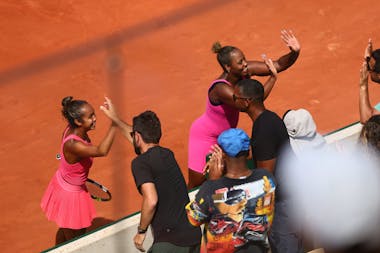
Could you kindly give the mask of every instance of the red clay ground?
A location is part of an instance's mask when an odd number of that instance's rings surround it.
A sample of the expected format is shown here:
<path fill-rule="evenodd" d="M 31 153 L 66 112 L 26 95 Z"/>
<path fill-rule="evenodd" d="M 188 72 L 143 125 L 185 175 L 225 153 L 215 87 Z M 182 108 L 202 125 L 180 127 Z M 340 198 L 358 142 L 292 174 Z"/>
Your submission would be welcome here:
<path fill-rule="evenodd" d="M 220 74 L 220 69 L 210 48 L 215 40 L 240 47 L 249 59 L 259 59 L 262 52 L 275 59 L 288 51 L 279 37 L 281 28 L 291 28 L 299 38 L 302 48 L 299 60 L 292 68 L 281 74 L 275 88 L 267 101 L 267 107 L 281 114 L 287 109 L 303 107 L 311 111 L 321 132 L 326 133 L 358 120 L 358 78 L 363 52 L 369 37 L 373 39 L 375 48 L 380 46 L 378 27 L 380 20 L 378 2 L 374 0 L 352 1 L 345 7 L 342 1 L 259 0 L 159 1 L 63 1 L 3 0 L 0 4 L 0 78 L 1 100 L 0 107 L 2 144 L 0 148 L 1 172 L 0 190 L 2 197 L 0 236 L 0 248 L 2 252 L 37 252 L 54 245 L 56 225 L 46 220 L 39 206 L 41 197 L 58 164 L 54 157 L 60 146 L 60 139 L 65 123 L 60 115 L 61 98 L 68 95 L 87 100 L 96 107 L 102 103 L 104 94 L 111 96 L 126 120 L 148 108 L 157 112 L 162 122 L 164 135 L 161 144 L 173 149 L 186 177 L 188 131 L 192 121 L 203 112 L 209 83 Z M 119 134 L 109 157 L 96 159 L 90 176 L 101 181 L 111 189 L 114 199 L 110 203 L 96 203 L 98 216 L 110 220 L 115 220 L 139 209 L 141 200 L 135 188 L 130 170 L 130 163 L 134 156 L 133 150 Z M 110 122 L 98 111 L 97 130 L 91 133 L 94 143 L 98 143 Z M 249 131 L 250 123 L 246 115 L 242 115 L 239 126 Z M 380 87 L 370 84 L 371 98 L 380 97 Z"/>

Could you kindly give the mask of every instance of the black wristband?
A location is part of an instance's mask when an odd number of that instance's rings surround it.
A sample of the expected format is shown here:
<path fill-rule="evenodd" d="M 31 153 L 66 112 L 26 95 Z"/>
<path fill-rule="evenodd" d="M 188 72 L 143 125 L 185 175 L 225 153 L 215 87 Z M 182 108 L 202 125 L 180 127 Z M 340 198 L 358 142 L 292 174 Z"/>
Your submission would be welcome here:
<path fill-rule="evenodd" d="M 145 234 L 147 232 L 147 228 L 145 229 L 144 229 L 139 226 L 138 226 L 137 230 L 138 228 L 138 234 Z"/>

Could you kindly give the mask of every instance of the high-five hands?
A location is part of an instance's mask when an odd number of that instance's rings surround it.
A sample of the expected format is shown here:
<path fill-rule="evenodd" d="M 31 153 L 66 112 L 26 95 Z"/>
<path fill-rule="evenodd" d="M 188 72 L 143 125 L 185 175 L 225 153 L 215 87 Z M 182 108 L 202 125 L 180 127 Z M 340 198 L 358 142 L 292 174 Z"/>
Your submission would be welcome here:
<path fill-rule="evenodd" d="M 113 104 L 111 100 L 107 97 L 105 97 L 105 100 L 102 106 L 100 106 L 100 110 L 102 110 L 106 116 L 112 120 L 114 122 L 118 121 L 119 119 L 119 117 Z"/>

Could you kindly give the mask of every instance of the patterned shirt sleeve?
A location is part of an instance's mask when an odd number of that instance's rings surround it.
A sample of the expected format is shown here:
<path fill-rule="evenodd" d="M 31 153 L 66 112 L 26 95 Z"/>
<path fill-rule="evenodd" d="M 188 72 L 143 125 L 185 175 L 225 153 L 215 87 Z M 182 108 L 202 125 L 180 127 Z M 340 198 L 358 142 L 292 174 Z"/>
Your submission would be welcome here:
<path fill-rule="evenodd" d="M 198 193 L 196 195 L 194 200 L 189 202 L 186 206 L 186 210 L 188 219 L 190 223 L 194 226 L 199 226 L 208 221 L 210 213 L 209 212 L 209 198 L 210 200 L 208 185 L 206 181 L 200 188 Z"/>

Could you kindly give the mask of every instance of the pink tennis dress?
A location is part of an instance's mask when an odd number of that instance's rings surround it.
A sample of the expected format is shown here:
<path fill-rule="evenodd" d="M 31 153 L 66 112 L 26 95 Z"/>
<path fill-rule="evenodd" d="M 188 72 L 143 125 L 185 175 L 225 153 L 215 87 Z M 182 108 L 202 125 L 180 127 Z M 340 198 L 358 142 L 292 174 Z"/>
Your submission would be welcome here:
<path fill-rule="evenodd" d="M 217 138 L 221 132 L 230 128 L 235 128 L 237 125 L 239 117 L 239 110 L 225 104 L 215 105 L 212 104 L 207 96 L 206 112 L 193 122 L 190 129 L 188 149 L 188 168 L 201 174 L 206 162 L 206 156 L 209 152 L 212 145 L 217 143 Z M 219 79 L 212 82 L 209 92 L 216 83 L 225 83 L 232 86 L 227 80 Z"/>
<path fill-rule="evenodd" d="M 59 167 L 49 184 L 41 202 L 41 208 L 46 215 L 48 220 L 55 221 L 60 228 L 79 229 L 89 227 L 92 221 L 96 216 L 94 204 L 86 188 L 85 184 L 93 158 L 86 158 L 77 163 L 71 164 L 67 163 L 63 154 L 63 146 L 66 141 L 72 139 L 91 145 L 92 144 L 75 135 L 69 135 L 63 139 L 61 146 L 61 150 L 60 154 L 61 158 Z"/>

